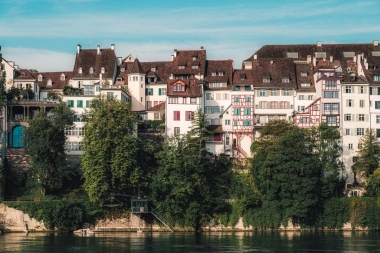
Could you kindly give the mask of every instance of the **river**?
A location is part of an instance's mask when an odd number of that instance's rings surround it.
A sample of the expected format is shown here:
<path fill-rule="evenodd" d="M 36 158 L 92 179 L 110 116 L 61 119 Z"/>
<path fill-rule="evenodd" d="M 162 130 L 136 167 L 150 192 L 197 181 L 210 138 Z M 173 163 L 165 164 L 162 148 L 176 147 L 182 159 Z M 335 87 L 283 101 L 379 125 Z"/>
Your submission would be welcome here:
<path fill-rule="evenodd" d="M 12 233 L 0 235 L 0 252 L 66 252 L 81 252 L 102 253 L 113 252 L 120 253 L 125 252 L 148 253 L 152 252 L 159 253 L 164 253 L 226 252 L 230 253 L 235 252 L 345 252 L 353 253 L 360 252 L 380 252 L 379 232 L 301 232 L 279 232 L 206 232 L 197 234 L 193 233 L 160 233 L 156 232 L 152 233 L 98 233 L 87 236 L 80 236 L 72 234 L 52 233 L 30 233 L 26 235 L 22 233 Z"/>

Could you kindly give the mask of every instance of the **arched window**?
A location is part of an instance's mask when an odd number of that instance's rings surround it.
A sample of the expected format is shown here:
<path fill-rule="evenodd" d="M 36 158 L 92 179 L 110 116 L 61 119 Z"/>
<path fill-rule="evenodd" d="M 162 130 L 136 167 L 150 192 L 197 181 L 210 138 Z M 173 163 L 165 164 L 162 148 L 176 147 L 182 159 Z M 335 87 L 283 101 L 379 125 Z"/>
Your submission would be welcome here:
<path fill-rule="evenodd" d="M 11 133 L 10 136 L 9 141 L 9 145 L 14 148 L 20 148 L 24 147 L 24 142 L 23 137 L 24 139 L 23 127 L 19 125 L 13 128 Z"/>
<path fill-rule="evenodd" d="M 78 69 L 78 73 L 81 74 L 82 74 L 82 68 L 81 67 Z"/>
<path fill-rule="evenodd" d="M 93 68 L 91 67 L 89 71 L 90 74 L 93 74 Z"/>

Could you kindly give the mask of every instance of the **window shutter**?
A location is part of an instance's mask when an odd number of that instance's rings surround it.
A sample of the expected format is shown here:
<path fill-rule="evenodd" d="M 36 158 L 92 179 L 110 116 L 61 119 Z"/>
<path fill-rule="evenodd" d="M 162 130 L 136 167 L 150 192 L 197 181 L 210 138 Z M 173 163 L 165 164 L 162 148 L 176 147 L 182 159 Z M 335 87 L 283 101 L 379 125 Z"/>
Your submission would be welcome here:
<path fill-rule="evenodd" d="M 290 102 L 286 102 L 286 109 L 290 109 Z"/>
<path fill-rule="evenodd" d="M 355 132 L 355 128 L 351 128 L 353 129 L 350 129 L 350 135 L 353 136 Z"/>
<path fill-rule="evenodd" d="M 351 93 L 355 93 L 355 86 L 351 86 L 351 90 L 352 88 Z M 359 88 L 359 87 L 358 86 L 358 88 Z"/>
<path fill-rule="evenodd" d="M 266 102 L 266 108 L 269 109 L 271 108 L 271 102 Z"/>
<path fill-rule="evenodd" d="M 153 88 L 149 89 L 151 90 L 151 94 L 149 95 L 153 95 Z"/>
<path fill-rule="evenodd" d="M 159 88 L 158 91 L 159 95 L 162 95 L 162 88 Z"/>
<path fill-rule="evenodd" d="M 369 121 L 369 117 L 368 114 L 365 114 L 365 121 L 368 122 Z"/>
<path fill-rule="evenodd" d="M 356 121 L 359 121 L 359 114 L 355 114 L 356 118 Z"/>
<path fill-rule="evenodd" d="M 367 92 L 367 87 L 363 87 L 363 93 L 366 94 Z"/>
<path fill-rule="evenodd" d="M 271 90 L 267 89 L 269 90 L 265 90 L 265 94 L 267 98 L 268 97 L 271 95 Z"/>
<path fill-rule="evenodd" d="M 148 95 L 148 88 L 146 88 L 145 91 L 145 95 Z"/>
<path fill-rule="evenodd" d="M 352 98 L 352 106 L 350 107 L 354 107 L 354 100 Z"/>

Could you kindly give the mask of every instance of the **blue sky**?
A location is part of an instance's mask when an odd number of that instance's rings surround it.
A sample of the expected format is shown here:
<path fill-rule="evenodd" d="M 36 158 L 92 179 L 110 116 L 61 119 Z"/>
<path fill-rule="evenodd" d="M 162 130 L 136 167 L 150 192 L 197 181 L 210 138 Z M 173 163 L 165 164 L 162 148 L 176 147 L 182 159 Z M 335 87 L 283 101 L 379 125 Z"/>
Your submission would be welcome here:
<path fill-rule="evenodd" d="M 72 71 L 77 44 L 81 44 L 83 48 L 96 48 L 97 44 L 104 48 L 108 48 L 114 43 L 117 56 L 126 57 L 129 53 L 143 61 L 168 61 L 174 49 L 199 49 L 201 45 L 206 48 L 208 59 L 234 59 L 235 68 L 240 68 L 243 60 L 251 56 L 257 49 L 266 44 L 313 44 L 319 41 L 326 43 L 370 43 L 374 40 L 380 40 L 380 30 L 379 19 L 380 1 L 376 0 L 363 1 L 355 0 L 318 0 L 312 1 L 302 0 L 234 0 L 204 0 L 200 1 L 143 0 L 135 1 L 119 0 L 0 0 L 0 42 L 4 59 L 13 61 L 22 68 L 34 68 L 40 71 Z"/>

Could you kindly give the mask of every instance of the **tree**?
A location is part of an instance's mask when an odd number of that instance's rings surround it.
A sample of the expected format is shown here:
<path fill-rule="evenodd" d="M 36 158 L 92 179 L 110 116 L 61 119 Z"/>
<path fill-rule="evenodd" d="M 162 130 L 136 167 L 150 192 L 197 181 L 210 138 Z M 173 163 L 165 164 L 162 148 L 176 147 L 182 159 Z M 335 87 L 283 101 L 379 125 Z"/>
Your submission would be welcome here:
<path fill-rule="evenodd" d="M 65 152 L 65 143 L 66 139 L 65 132 L 65 128 L 71 127 L 73 123 L 73 112 L 63 103 L 61 103 L 49 113 L 40 111 L 29 121 L 29 125 L 25 131 L 25 141 L 26 145 L 25 149 L 25 153 L 31 156 L 32 161 L 31 178 L 39 184 L 42 188 L 42 193 L 45 194 L 47 190 L 52 190 L 61 187 L 62 179 L 69 172 Z"/>
<path fill-rule="evenodd" d="M 322 173 L 319 164 L 319 157 L 315 153 L 316 147 L 309 130 L 299 128 L 290 123 L 282 121 L 276 121 L 264 126 L 262 133 L 264 133 L 253 147 L 254 155 L 252 162 L 252 174 L 254 178 L 255 185 L 261 195 L 261 200 L 262 204 L 260 213 L 261 219 L 260 227 L 265 228 L 271 227 L 275 228 L 279 226 L 281 222 L 286 224 L 290 220 L 296 223 L 307 224 L 311 224 L 314 217 L 314 209 L 317 205 L 319 200 L 320 180 Z"/>
<path fill-rule="evenodd" d="M 374 173 L 375 170 L 379 167 L 380 153 L 380 142 L 377 140 L 376 135 L 373 129 L 366 129 L 365 134 L 360 138 L 358 147 L 359 147 L 357 152 L 358 156 L 356 161 L 353 166 L 354 179 L 356 183 L 356 176 L 358 175 L 364 179 L 368 179 L 370 175 Z"/>
<path fill-rule="evenodd" d="M 108 198 L 111 193 L 120 193 L 130 195 L 134 194 L 138 189 L 142 189 L 146 194 L 150 180 L 150 173 L 155 165 L 153 153 L 154 149 L 150 142 L 145 142 L 137 137 L 136 129 L 137 127 L 137 115 L 131 111 L 130 104 L 112 97 L 101 96 L 91 101 L 91 107 L 86 116 L 84 143 L 84 153 L 81 159 L 81 165 L 84 172 L 84 187 L 91 201 L 96 202 L 101 202 Z"/>
<path fill-rule="evenodd" d="M 206 115 L 199 109 L 195 114 L 190 131 L 187 135 L 177 136 L 172 136 L 164 146 L 162 151 L 157 154 L 157 157 L 159 166 L 157 172 L 153 177 L 152 188 L 152 198 L 155 204 L 160 207 L 161 212 L 165 213 L 170 218 L 184 226 L 191 226 L 198 230 L 202 224 L 212 218 L 214 214 L 224 212 L 228 206 L 226 200 L 228 197 L 231 174 L 231 162 L 227 157 L 221 156 L 215 156 L 211 153 L 207 151 L 205 144 L 209 134 L 207 127 Z"/>

